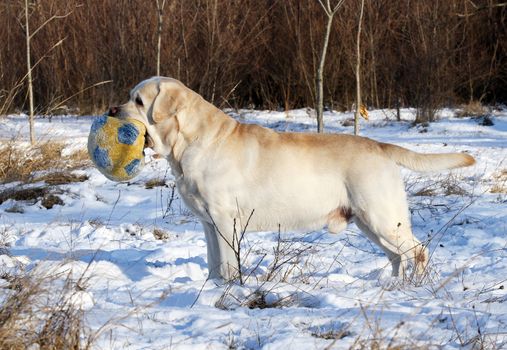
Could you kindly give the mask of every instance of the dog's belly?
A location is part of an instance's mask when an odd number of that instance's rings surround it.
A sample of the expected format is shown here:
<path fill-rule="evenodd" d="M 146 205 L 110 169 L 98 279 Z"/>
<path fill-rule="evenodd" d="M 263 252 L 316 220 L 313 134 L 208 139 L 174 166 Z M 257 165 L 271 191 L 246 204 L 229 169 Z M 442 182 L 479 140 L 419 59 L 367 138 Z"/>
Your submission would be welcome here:
<path fill-rule="evenodd" d="M 247 226 L 247 231 L 287 231 L 291 230 L 302 231 L 308 231 L 321 228 L 326 225 L 328 213 L 332 210 L 326 211 L 317 211 L 307 207 L 305 208 L 299 207 L 301 208 L 291 208 L 287 211 L 279 208 L 269 208 L 256 210 L 252 209 L 247 215 L 243 214 L 242 217 L 242 224 Z M 249 218 L 251 213 L 251 220 L 247 221 L 243 218 Z"/>
<path fill-rule="evenodd" d="M 321 175 L 315 178 L 297 178 L 261 183 L 253 181 L 239 181 L 236 185 L 233 180 L 226 186 L 215 186 L 213 190 L 202 195 L 202 201 L 207 205 L 215 220 L 220 220 L 221 224 L 233 227 L 235 218 L 236 223 L 240 222 L 243 230 L 248 221 L 246 229 L 250 231 L 305 230 L 311 230 L 320 228 L 327 224 L 330 214 L 340 208 L 349 206 L 344 183 L 335 176 L 326 177 Z"/>

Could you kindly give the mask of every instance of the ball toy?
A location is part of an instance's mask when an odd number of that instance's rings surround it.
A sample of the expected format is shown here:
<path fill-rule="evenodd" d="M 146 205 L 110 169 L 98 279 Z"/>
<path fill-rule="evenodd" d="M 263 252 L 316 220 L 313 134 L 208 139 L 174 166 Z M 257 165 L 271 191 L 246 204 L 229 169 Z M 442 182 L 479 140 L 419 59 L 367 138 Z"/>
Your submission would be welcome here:
<path fill-rule="evenodd" d="M 144 165 L 144 149 L 146 128 L 143 123 L 133 119 L 128 118 L 124 119 L 104 115 L 95 119 L 92 124 L 88 140 L 88 149 L 89 155 L 98 170 L 109 179 L 115 181 L 127 181 L 135 177 L 142 169 Z"/>

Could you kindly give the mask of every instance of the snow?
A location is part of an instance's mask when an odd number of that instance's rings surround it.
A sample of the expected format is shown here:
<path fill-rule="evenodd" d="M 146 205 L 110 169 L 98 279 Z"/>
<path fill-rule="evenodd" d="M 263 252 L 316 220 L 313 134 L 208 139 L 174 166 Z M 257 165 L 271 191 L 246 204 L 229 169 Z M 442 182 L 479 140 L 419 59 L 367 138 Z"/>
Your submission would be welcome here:
<path fill-rule="evenodd" d="M 60 186 L 64 203 L 49 210 L 40 205 L 7 200 L 0 205 L 0 274 L 26 270 L 67 271 L 76 282 L 80 277 L 85 283 L 67 298 L 75 308 L 84 310 L 87 331 L 97 336 L 92 347 L 99 349 L 219 349 L 227 348 L 272 349 L 368 348 L 375 343 L 384 348 L 391 346 L 442 348 L 504 348 L 507 343 L 507 111 L 492 111 L 493 126 L 483 126 L 474 118 L 454 118 L 454 110 L 442 110 L 440 121 L 424 126 L 412 126 L 415 110 L 403 109 L 401 122 L 396 121 L 394 110 L 371 110 L 369 122 L 361 121 L 361 135 L 396 144 L 421 152 L 470 152 L 477 160 L 476 166 L 437 174 L 417 174 L 403 169 L 411 208 L 414 233 L 422 240 L 428 240 L 431 257 L 429 275 L 422 281 L 390 278 L 390 265 L 385 255 L 352 225 L 342 234 L 332 235 L 323 229 L 307 233 L 289 232 L 262 232 L 247 234 L 243 248 L 244 286 L 238 283 L 218 284 L 207 279 L 206 245 L 201 224 L 184 205 L 176 192 L 171 200 L 172 176 L 167 162 L 148 153 L 142 174 L 129 183 L 110 182 L 93 167 L 75 171 L 89 177 L 88 181 Z M 36 118 L 35 128 L 40 139 L 66 141 L 66 154 L 85 148 L 92 117 L 66 117 Z M 285 112 L 242 110 L 227 110 L 229 114 L 245 123 L 256 123 L 282 131 L 312 132 L 316 129 L 313 113 L 309 108 Z M 0 140 L 28 141 L 26 115 L 0 117 Z M 352 118 L 354 113 L 325 112 L 326 132 L 352 133 L 352 127 L 343 125 L 344 120 Z M 146 181 L 163 178 L 167 186 L 145 188 Z M 23 208 L 23 213 L 9 211 L 15 204 Z M 278 259 L 284 262 L 279 269 L 273 269 Z M 17 184 L 1 184 L 1 191 Z M 7 282 L 0 278 L 0 289 Z"/>

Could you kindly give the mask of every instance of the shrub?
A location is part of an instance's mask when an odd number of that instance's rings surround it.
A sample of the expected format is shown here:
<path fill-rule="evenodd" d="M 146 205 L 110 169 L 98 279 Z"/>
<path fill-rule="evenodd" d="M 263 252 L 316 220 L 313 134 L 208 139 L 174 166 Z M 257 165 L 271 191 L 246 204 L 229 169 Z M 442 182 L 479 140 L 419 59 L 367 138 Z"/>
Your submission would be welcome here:
<path fill-rule="evenodd" d="M 86 328 L 83 322 L 83 311 L 72 303 L 72 297 L 80 292 L 81 287 L 76 283 L 72 282 L 70 278 L 59 280 L 58 275 L 36 272 L 27 273 L 23 272 L 18 275 L 3 274 L 2 279 L 6 282 L 0 290 L 0 349 L 25 349 L 29 348 L 50 349 L 88 349 L 91 344 L 85 338 Z"/>

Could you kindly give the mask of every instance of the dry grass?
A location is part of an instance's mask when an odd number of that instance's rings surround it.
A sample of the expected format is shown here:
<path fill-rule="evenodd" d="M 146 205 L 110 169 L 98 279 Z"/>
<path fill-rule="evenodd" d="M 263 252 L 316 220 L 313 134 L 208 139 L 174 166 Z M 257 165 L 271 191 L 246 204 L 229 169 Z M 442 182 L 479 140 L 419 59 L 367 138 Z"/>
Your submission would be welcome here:
<path fill-rule="evenodd" d="M 40 199 L 41 205 L 47 209 L 51 209 L 55 205 L 64 205 L 63 200 L 58 196 L 64 192 L 57 188 L 52 188 L 48 186 L 30 187 L 16 186 L 0 191 L 0 204 L 10 199 L 17 201 L 22 201 L 31 204 L 36 204 Z M 16 213 L 23 213 L 24 209 L 16 203 L 12 207 L 6 209 L 7 212 Z"/>
<path fill-rule="evenodd" d="M 306 296 L 301 296 L 301 290 L 296 289 L 287 295 L 278 295 L 276 289 L 282 285 L 289 285 L 294 286 L 296 282 L 308 283 L 307 278 L 314 275 L 315 271 L 308 263 L 304 256 L 311 255 L 313 247 L 310 243 L 283 240 L 279 231 L 276 244 L 272 249 L 273 259 L 259 275 L 258 267 L 263 264 L 264 260 L 270 253 L 266 251 L 256 249 L 252 246 L 245 246 L 246 251 L 238 255 L 238 265 L 242 272 L 242 276 L 240 280 L 238 271 L 225 285 L 222 294 L 215 303 L 215 307 L 224 310 L 232 310 L 238 307 L 245 307 L 252 309 L 285 308 L 305 303 Z M 258 255 L 252 261 L 252 265 L 244 266 L 250 255 Z"/>
<path fill-rule="evenodd" d="M 16 181 L 27 183 L 38 181 L 46 181 L 53 184 L 67 183 L 73 178 L 78 181 L 84 181 L 86 178 L 78 178 L 68 172 L 83 167 L 87 165 L 91 164 L 86 150 L 81 150 L 70 155 L 61 154 L 66 145 L 61 142 L 47 141 L 39 143 L 33 146 L 26 146 L 15 140 L 11 140 L 0 147 L 0 183 L 7 183 Z"/>
<path fill-rule="evenodd" d="M 43 181 L 49 185 L 61 185 L 73 183 L 78 182 L 83 182 L 89 179 L 87 175 L 80 175 L 63 171 L 57 171 L 55 172 L 46 174 L 42 176 L 35 179 L 35 181 Z M 81 157 L 81 155 L 78 156 Z"/>
<path fill-rule="evenodd" d="M 503 168 L 505 169 L 498 170 L 493 176 L 494 183 L 490 190 L 491 193 L 507 194 L 507 168 Z"/>
<path fill-rule="evenodd" d="M 64 192 L 56 186 L 77 182 L 83 182 L 89 178 L 85 175 L 79 175 L 71 172 L 91 164 L 86 150 L 80 150 L 69 155 L 64 152 L 65 144 L 61 142 L 45 141 L 32 146 L 15 140 L 11 140 L 0 146 L 0 184 L 16 182 L 22 185 L 8 186 L 0 192 L 0 204 L 10 199 L 17 201 L 22 201 L 34 204 L 40 200 L 43 207 L 50 209 L 55 205 L 64 205 L 63 200 L 58 196 Z M 22 207 L 16 204 L 6 210 L 15 213 L 24 213 Z M 39 182 L 45 182 L 41 185 L 35 183 Z"/>
<path fill-rule="evenodd" d="M 457 173 L 449 173 L 447 174 L 438 176 L 432 179 L 422 176 L 413 176 L 407 181 L 406 188 L 407 192 L 414 196 L 427 196 L 431 197 L 436 196 L 468 196 L 470 195 L 469 191 L 464 188 L 463 181 Z"/>
<path fill-rule="evenodd" d="M 39 198 L 43 198 L 45 196 L 49 194 L 49 189 L 46 187 L 35 187 L 33 188 L 16 188 L 10 189 L 0 192 L 0 204 L 9 199 L 12 199 L 16 201 L 29 201 L 27 202 L 35 201 Z"/>
<path fill-rule="evenodd" d="M 171 237 L 169 232 L 166 231 L 156 227 L 153 230 L 153 236 L 158 240 L 163 240 L 163 241 L 167 240 Z"/>
<path fill-rule="evenodd" d="M 145 188 L 148 189 L 152 189 L 158 187 L 170 187 L 166 184 L 166 180 L 162 178 L 156 178 L 148 180 L 145 184 Z"/>
<path fill-rule="evenodd" d="M 0 349 L 86 349 L 90 348 L 90 342 L 85 340 L 86 329 L 83 323 L 83 311 L 75 306 L 71 301 L 76 292 L 80 291 L 80 287 L 68 277 L 63 280 L 58 279 L 62 276 L 32 272 L 13 276 L 5 273 L 2 278 L 5 283 L 0 290 L 1 299 L 0 316 Z"/>
<path fill-rule="evenodd" d="M 488 113 L 488 109 L 484 106 L 483 106 L 481 102 L 477 101 L 473 101 L 462 106 L 461 109 L 456 112 L 455 116 L 460 118 L 465 117 L 477 117 L 486 115 Z"/>

